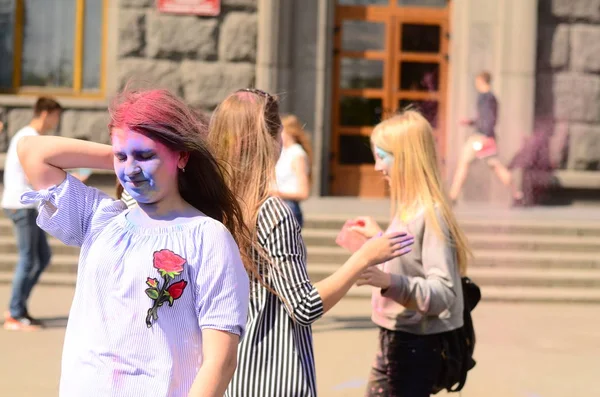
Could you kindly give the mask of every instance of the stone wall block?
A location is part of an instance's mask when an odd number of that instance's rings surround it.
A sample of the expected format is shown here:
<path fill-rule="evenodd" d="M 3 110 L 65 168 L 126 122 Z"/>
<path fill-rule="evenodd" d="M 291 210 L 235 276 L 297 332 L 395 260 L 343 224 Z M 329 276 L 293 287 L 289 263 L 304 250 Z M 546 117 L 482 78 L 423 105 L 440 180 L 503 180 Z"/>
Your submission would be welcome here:
<path fill-rule="evenodd" d="M 127 85 L 128 87 L 157 88 L 167 89 L 177 95 L 181 95 L 181 80 L 179 72 L 179 62 L 164 60 L 156 60 L 133 58 L 119 60 L 117 68 L 119 89 L 123 88 Z"/>
<path fill-rule="evenodd" d="M 552 136 L 551 134 L 549 145 L 549 151 L 550 159 L 554 167 L 559 168 L 564 168 L 564 163 L 568 155 L 566 151 L 568 149 L 569 141 L 569 123 L 556 123 L 553 127 Z"/>
<path fill-rule="evenodd" d="M 33 117 L 33 110 L 30 108 L 15 108 L 9 110 L 7 120 L 7 124 L 5 127 L 8 133 L 9 139 L 19 130 L 29 124 Z"/>
<path fill-rule="evenodd" d="M 118 53 L 120 57 L 136 55 L 142 55 L 145 44 L 145 12 L 131 9 L 124 9 L 120 11 L 119 20 L 119 26 Z"/>
<path fill-rule="evenodd" d="M 545 69 L 552 69 L 563 68 L 567 66 L 569 61 L 569 47 L 570 29 L 568 24 L 562 24 L 555 26 L 541 26 L 538 31 L 538 68 Z"/>
<path fill-rule="evenodd" d="M 136 8 L 153 7 L 156 2 L 155 0 L 120 0 L 119 6 L 123 7 Z"/>
<path fill-rule="evenodd" d="M 218 19 L 201 19 L 194 16 L 169 15 L 154 13 L 149 14 L 147 41 L 147 56 L 154 58 L 169 58 L 173 59 L 190 58 L 204 60 L 216 59 L 217 53 L 217 39 Z"/>
<path fill-rule="evenodd" d="M 573 26 L 571 30 L 571 49 L 572 69 L 576 71 L 595 72 L 600 72 L 600 26 L 594 25 L 585 25 L 579 24 Z"/>
<path fill-rule="evenodd" d="M 232 12 L 227 14 L 223 22 L 220 33 L 219 52 L 220 58 L 227 61 L 243 61 L 254 62 L 256 58 L 257 40 L 257 17 L 255 13 L 236 12 Z"/>
<path fill-rule="evenodd" d="M 257 9 L 257 0 L 222 0 L 222 6 L 225 7 L 239 8 L 244 7 L 242 8 L 253 10 Z"/>
<path fill-rule="evenodd" d="M 237 63 L 231 64 L 211 63 L 192 61 L 184 61 L 181 66 L 181 72 L 183 85 L 184 97 L 191 105 L 207 109 L 212 109 L 228 95 L 236 90 L 253 86 L 255 75 L 255 65 L 248 63 Z"/>
<path fill-rule="evenodd" d="M 595 125 L 575 124 L 570 127 L 569 157 L 568 164 L 568 169 L 581 170 L 600 170 L 600 126 Z"/>
<path fill-rule="evenodd" d="M 108 112 L 104 111 L 76 110 L 66 110 L 62 116 L 60 132 L 61 136 L 76 138 L 84 137 L 91 141 L 103 143 L 107 144 L 110 143 L 108 129 L 109 117 Z"/>
<path fill-rule="evenodd" d="M 583 122 L 593 123 L 600 122 L 600 77 L 592 75 L 588 75 L 572 73 L 558 73 L 554 76 L 553 87 L 554 111 L 555 119 L 562 121 Z"/>
<path fill-rule="evenodd" d="M 539 117 L 540 116 L 547 117 L 553 114 L 554 110 L 553 84 L 554 80 L 552 73 L 538 73 L 536 80 L 535 114 Z"/>
<path fill-rule="evenodd" d="M 555 17 L 562 18 L 581 19 L 591 21 L 600 21 L 600 0 L 552 0 L 552 13 Z M 540 0 L 544 2 L 549 0 Z"/>

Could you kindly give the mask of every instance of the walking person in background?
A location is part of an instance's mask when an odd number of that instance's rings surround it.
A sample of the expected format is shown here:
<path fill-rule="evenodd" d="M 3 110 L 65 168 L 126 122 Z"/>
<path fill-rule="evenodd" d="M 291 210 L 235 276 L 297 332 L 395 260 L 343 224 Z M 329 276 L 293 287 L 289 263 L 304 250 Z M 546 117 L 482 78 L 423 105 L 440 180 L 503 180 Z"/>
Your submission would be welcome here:
<path fill-rule="evenodd" d="M 462 120 L 461 125 L 474 127 L 474 131 L 468 139 L 463 148 L 449 193 L 449 197 L 452 204 L 456 204 L 467 175 L 470 164 L 476 159 L 484 160 L 503 184 L 511 190 L 511 194 L 515 205 L 519 204 L 523 197 L 522 192 L 514 186 L 511 173 L 500 161 L 497 156 L 497 150 L 495 128 L 498 117 L 498 102 L 492 91 L 491 85 L 492 77 L 489 72 L 483 71 L 475 79 L 475 87 L 478 92 L 477 105 L 477 118 Z"/>
<path fill-rule="evenodd" d="M 303 227 L 304 221 L 300 203 L 308 198 L 310 193 L 310 189 L 312 157 L 312 150 L 308 135 L 297 117 L 293 115 L 287 115 L 282 117 L 283 130 L 281 134 L 282 144 L 282 149 L 281 154 L 276 164 L 276 188 L 271 194 L 280 197 L 291 209 L 300 227 Z"/>
<path fill-rule="evenodd" d="M 162 90 L 123 93 L 111 108 L 110 131 L 112 146 L 58 137 L 27 137 L 19 144 L 18 151 L 26 173 L 36 191 L 23 194 L 24 202 L 41 201 L 38 224 L 66 244 L 81 247 L 75 292 L 64 341 L 60 387 L 60 397 L 104 396 L 222 397 L 236 367 L 237 347 L 246 327 L 249 297 L 249 274 L 254 277 L 258 274 L 249 255 L 239 255 L 250 251 L 251 240 L 235 196 L 227 186 L 216 162 L 203 140 L 206 128 L 181 100 Z M 85 185 L 63 170 L 75 168 L 113 169 L 121 183 L 138 204 L 131 209 L 97 189 Z"/>
<path fill-rule="evenodd" d="M 438 165 L 435 143 L 431 125 L 419 112 L 409 110 L 378 124 L 373 131 L 371 138 L 376 161 L 375 170 L 381 172 L 390 186 L 392 207 L 392 218 L 387 232 L 408 232 L 414 236 L 415 242 L 410 253 L 364 271 L 357 284 L 373 286 L 372 307 L 372 320 L 380 328 L 377 354 L 371 372 L 366 393 L 367 397 L 425 397 L 430 395 L 442 365 L 442 334 L 463 326 L 463 299 L 461 277 L 466 271 L 468 257 L 470 253 L 465 236 L 459 227 L 444 193 Z M 354 220 L 352 229 L 369 239 L 383 231 L 371 217 L 362 217 Z"/>
<path fill-rule="evenodd" d="M 213 114 L 209 130 L 209 140 L 212 149 L 225 168 L 229 186 L 237 195 L 243 210 L 245 222 L 259 246 L 254 255 L 263 283 L 252 283 L 247 332 L 238 349 L 238 367 L 225 396 L 232 397 L 274 397 L 293 396 L 316 397 L 316 378 L 311 325 L 341 299 L 356 281 L 364 269 L 409 251 L 412 237 L 403 232 L 388 234 L 376 237 L 366 243 L 332 275 L 313 285 L 308 278 L 306 263 L 306 252 L 300 228 L 291 210 L 280 198 L 271 196 L 269 191 L 275 175 L 275 164 L 281 151 L 282 129 L 277 99 L 269 94 L 255 89 L 245 89 L 230 95 L 217 108 Z"/>
<path fill-rule="evenodd" d="M 62 111 L 62 107 L 56 100 L 46 97 L 40 97 L 36 102 L 33 110 L 34 116 L 29 125 L 18 131 L 11 140 L 6 157 L 4 171 L 4 191 L 1 204 L 7 217 L 13 221 L 18 253 L 18 259 L 14 273 L 9 308 L 9 312 L 5 313 L 4 329 L 30 331 L 40 329 L 43 324 L 29 314 L 27 305 L 30 295 L 40 276 L 50 262 L 51 256 L 50 248 L 44 231 L 37 226 L 36 221 L 38 213 L 35 203 L 22 204 L 20 200 L 22 194 L 32 189 L 17 153 L 17 146 L 23 137 L 44 135 L 55 130 L 59 124 Z"/>

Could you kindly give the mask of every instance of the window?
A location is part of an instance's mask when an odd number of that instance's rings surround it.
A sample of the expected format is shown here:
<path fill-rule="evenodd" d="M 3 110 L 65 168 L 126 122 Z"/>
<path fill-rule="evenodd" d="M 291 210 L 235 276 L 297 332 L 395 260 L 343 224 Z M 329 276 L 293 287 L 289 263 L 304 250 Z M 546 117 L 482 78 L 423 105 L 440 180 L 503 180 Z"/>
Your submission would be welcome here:
<path fill-rule="evenodd" d="M 88 96 L 99 96 L 103 89 L 103 77 L 102 72 L 104 40 L 104 22 L 107 0 L 0 0 L 0 79 L 0 92 L 11 93 L 49 93 L 65 95 Z"/>

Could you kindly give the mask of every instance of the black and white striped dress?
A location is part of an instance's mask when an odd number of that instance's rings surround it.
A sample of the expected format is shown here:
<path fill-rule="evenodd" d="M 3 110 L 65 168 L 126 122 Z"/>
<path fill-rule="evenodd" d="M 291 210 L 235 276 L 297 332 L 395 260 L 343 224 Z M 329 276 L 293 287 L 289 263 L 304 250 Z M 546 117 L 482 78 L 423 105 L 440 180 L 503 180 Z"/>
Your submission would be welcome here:
<path fill-rule="evenodd" d="M 239 346 L 238 366 L 227 392 L 226 397 L 316 397 L 316 383 L 311 324 L 323 315 L 323 304 L 318 292 L 309 280 L 306 265 L 306 250 L 301 234 L 301 230 L 289 208 L 279 198 L 269 198 L 261 207 L 258 218 L 258 240 L 274 263 L 263 270 L 263 276 L 270 287 L 278 293 L 278 297 L 261 286 L 255 287 L 251 295 L 246 333 Z"/>

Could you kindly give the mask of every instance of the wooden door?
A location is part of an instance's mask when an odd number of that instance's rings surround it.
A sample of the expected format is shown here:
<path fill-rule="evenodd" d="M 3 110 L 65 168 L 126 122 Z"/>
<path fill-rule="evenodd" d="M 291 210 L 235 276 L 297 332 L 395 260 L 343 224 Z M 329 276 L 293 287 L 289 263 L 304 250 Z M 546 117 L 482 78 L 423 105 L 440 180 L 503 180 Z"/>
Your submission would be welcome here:
<path fill-rule="evenodd" d="M 419 109 L 430 121 L 434 127 L 440 155 L 445 152 L 445 138 L 444 129 L 447 77 L 448 71 L 449 7 L 446 0 L 337 0 L 335 20 L 333 87 L 333 119 L 330 161 L 330 190 L 333 195 L 375 197 L 387 196 L 386 185 L 380 175 L 374 171 L 374 160 L 369 141 L 372 128 L 383 119 L 409 106 Z"/>

